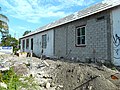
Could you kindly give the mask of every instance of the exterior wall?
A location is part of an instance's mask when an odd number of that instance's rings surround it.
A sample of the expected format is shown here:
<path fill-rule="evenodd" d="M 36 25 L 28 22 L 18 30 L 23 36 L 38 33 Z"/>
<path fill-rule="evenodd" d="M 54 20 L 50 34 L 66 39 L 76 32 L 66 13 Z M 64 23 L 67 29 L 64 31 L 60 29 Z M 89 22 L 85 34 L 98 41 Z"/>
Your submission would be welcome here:
<path fill-rule="evenodd" d="M 111 47 L 108 46 L 109 42 L 111 45 L 111 35 L 107 35 L 112 33 L 109 32 L 111 32 L 110 25 L 108 25 L 110 22 L 110 13 L 109 11 L 105 11 L 100 13 L 99 13 L 95 15 L 78 20 L 61 26 L 55 28 L 55 47 L 54 52 L 55 56 L 69 58 L 75 57 L 73 58 L 78 58 L 82 61 L 85 61 L 86 58 L 97 59 L 101 60 L 99 59 L 110 60 L 111 58 L 111 52 L 108 50 L 111 50 Z M 81 26 L 83 25 L 86 25 L 86 44 L 85 46 L 77 47 L 75 45 L 75 31 L 76 27 Z M 97 21 L 96 18 L 100 17 L 98 16 L 104 16 L 106 17 L 102 20 Z"/>
<path fill-rule="evenodd" d="M 118 7 L 113 10 L 111 16 L 112 14 L 112 18 L 113 32 L 113 43 L 114 47 L 113 45 L 114 55 L 114 64 L 118 66 L 120 66 L 120 7 Z"/>
<path fill-rule="evenodd" d="M 30 52 L 31 50 L 31 39 L 35 37 L 31 36 L 23 39 L 21 39 L 20 50 L 22 52 Z M 26 48 L 26 40 L 29 39 L 29 48 Z M 24 48 L 25 46 L 24 50 L 22 46 L 24 45 L 23 44 L 23 42 L 22 44 L 23 40 L 25 40 Z"/>
<path fill-rule="evenodd" d="M 53 36 L 54 32 L 53 30 L 48 30 L 50 31 L 46 31 L 38 34 L 32 35 L 34 36 L 27 37 L 23 39 L 21 39 L 21 51 L 23 51 L 22 45 L 22 41 L 25 40 L 25 46 L 26 46 L 26 39 L 29 39 L 29 47 L 27 50 L 26 47 L 25 47 L 25 52 L 30 52 L 31 50 L 31 38 L 33 38 L 33 52 L 36 56 L 40 57 L 42 49 L 42 35 L 47 34 L 47 46 L 43 51 L 43 55 L 45 55 L 51 57 L 53 56 L 53 46 L 54 40 L 53 42 L 54 34 Z"/>
<path fill-rule="evenodd" d="M 30 47 L 31 48 L 30 42 L 31 43 L 30 39 L 34 37 L 32 36 L 30 37 L 26 37 L 28 38 L 21 39 L 20 50 L 22 52 L 30 52 L 31 51 Z M 26 48 L 26 40 L 29 39 L 29 48 Z M 25 41 L 24 48 L 23 47 L 23 39 Z"/>

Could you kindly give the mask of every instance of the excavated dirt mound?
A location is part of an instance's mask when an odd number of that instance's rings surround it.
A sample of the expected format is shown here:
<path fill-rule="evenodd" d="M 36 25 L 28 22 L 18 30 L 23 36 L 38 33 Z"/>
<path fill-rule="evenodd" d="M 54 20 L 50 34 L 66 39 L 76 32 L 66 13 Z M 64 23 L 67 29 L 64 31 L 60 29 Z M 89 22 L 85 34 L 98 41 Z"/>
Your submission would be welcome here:
<path fill-rule="evenodd" d="M 4 56 L 2 54 L 2 59 L 0 60 L 4 61 L 6 60 L 5 66 L 9 66 L 9 68 L 12 64 L 14 67 L 14 69 L 17 74 L 32 74 L 36 81 L 37 83 L 38 81 L 39 86 L 37 90 L 120 90 L 120 72 L 114 68 L 114 70 L 110 70 L 112 69 L 105 67 L 107 66 L 101 66 L 93 64 L 81 63 L 76 63 L 68 61 L 62 60 L 64 61 L 59 60 L 53 61 L 55 60 L 42 60 L 38 58 L 32 57 L 31 59 L 30 57 L 26 58 L 13 56 L 8 56 L 10 57 Z M 30 63 L 30 67 L 26 66 Z"/>
<path fill-rule="evenodd" d="M 52 64 L 51 65 L 51 66 L 54 65 L 54 68 L 50 69 L 50 72 L 49 72 L 53 78 L 53 82 L 59 86 L 61 86 L 55 89 L 58 90 L 120 90 L 120 86 L 119 88 L 120 82 L 120 73 L 116 70 L 112 70 L 104 66 L 98 66 L 93 64 L 89 64 L 73 63 L 64 62 L 56 61 L 57 62 L 50 61 L 46 61 Z M 111 76 L 112 75 L 113 75 L 117 77 L 116 79 L 112 79 Z"/>

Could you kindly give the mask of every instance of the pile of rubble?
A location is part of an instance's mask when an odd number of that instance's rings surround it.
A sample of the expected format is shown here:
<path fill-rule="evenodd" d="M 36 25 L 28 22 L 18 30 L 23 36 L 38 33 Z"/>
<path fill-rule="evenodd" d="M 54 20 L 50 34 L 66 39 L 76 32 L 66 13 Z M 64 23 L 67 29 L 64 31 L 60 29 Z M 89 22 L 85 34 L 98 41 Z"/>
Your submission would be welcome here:
<path fill-rule="evenodd" d="M 114 70 L 112 70 L 103 65 L 104 66 L 99 66 L 94 64 L 90 64 L 84 63 L 86 64 L 80 63 L 76 63 L 68 61 L 60 60 L 49 60 L 51 59 L 42 60 L 38 58 L 32 57 L 19 57 L 12 55 L 2 55 L 0 59 L 1 61 L 1 67 L 3 64 L 5 68 L 8 67 L 14 66 L 14 69 L 17 74 L 21 74 L 27 76 L 32 75 L 35 79 L 39 86 L 37 90 L 120 90 L 120 72 L 114 68 Z M 1 70 L 4 68 L 0 67 Z"/>

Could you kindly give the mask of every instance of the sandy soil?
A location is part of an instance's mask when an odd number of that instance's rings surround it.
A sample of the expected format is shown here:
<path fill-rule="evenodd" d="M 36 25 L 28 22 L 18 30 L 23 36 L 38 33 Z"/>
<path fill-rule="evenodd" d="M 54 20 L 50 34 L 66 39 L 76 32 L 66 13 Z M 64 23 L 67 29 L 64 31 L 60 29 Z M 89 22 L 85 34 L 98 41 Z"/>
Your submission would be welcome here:
<path fill-rule="evenodd" d="M 35 80 L 38 82 L 39 86 L 38 90 L 120 90 L 120 72 L 114 68 L 114 70 L 110 69 L 103 65 L 101 66 L 93 64 L 83 63 L 78 63 L 72 62 L 65 60 L 49 60 L 51 59 L 42 60 L 38 58 L 32 57 L 19 57 L 12 55 L 0 55 L 0 59 L 2 63 L 4 61 L 3 65 L 7 67 L 14 66 L 17 74 L 30 75 L 31 73 L 34 78 L 35 76 Z"/>

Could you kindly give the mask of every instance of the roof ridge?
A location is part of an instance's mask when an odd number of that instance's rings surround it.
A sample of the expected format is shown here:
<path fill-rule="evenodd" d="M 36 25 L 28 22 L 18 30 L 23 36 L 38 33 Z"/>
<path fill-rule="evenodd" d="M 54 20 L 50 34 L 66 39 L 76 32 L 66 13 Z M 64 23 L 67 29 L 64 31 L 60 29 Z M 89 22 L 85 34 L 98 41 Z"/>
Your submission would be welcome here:
<path fill-rule="evenodd" d="M 60 25 L 62 25 L 76 20 L 89 16 L 102 11 L 116 6 L 118 5 L 114 5 L 110 4 L 103 2 L 105 3 L 101 2 L 96 4 L 95 4 L 84 9 L 69 15 L 60 19 L 46 25 L 41 27 L 34 31 L 22 37 L 27 37 L 27 36 L 41 32 L 46 30 L 51 29 Z"/>

